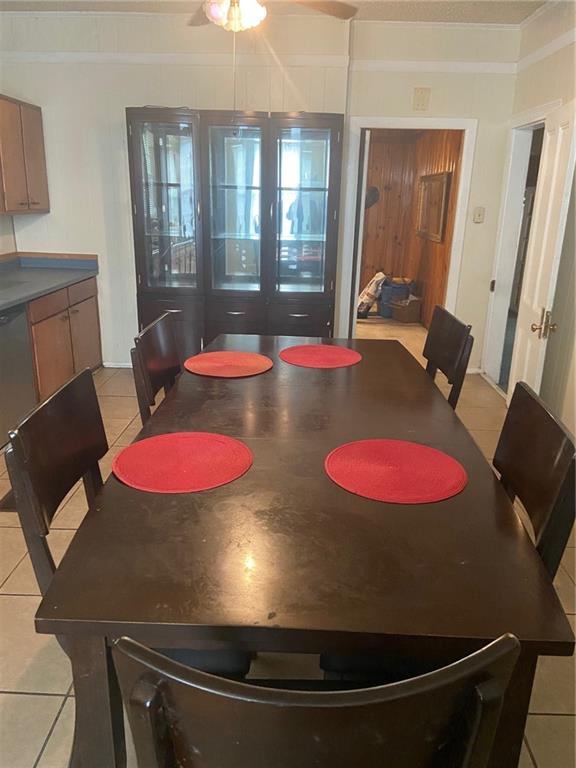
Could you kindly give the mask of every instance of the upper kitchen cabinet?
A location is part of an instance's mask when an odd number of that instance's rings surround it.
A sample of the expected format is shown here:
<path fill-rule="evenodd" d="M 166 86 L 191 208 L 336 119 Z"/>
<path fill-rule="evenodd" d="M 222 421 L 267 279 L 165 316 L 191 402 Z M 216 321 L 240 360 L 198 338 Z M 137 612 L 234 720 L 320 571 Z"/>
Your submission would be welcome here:
<path fill-rule="evenodd" d="M 42 213 L 50 211 L 41 109 L 36 106 L 15 100 L 4 96 L 0 96 L 0 213 Z"/>

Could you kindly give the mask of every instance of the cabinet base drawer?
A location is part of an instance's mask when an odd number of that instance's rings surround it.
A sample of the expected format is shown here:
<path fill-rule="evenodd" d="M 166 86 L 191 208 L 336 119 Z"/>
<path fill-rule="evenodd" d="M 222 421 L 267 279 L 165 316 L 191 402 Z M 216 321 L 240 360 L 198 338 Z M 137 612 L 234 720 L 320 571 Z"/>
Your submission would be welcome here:
<path fill-rule="evenodd" d="M 89 298 L 97 296 L 97 285 L 96 278 L 90 278 L 72 285 L 68 287 L 68 295 L 69 305 L 72 306 Z"/>
<path fill-rule="evenodd" d="M 242 300 L 231 300 L 229 301 L 212 301 L 208 308 L 207 315 L 206 342 L 208 343 L 221 334 L 266 334 L 266 307 L 263 302 Z"/>
<path fill-rule="evenodd" d="M 42 321 L 67 309 L 69 305 L 67 288 L 64 288 L 43 296 L 28 303 L 28 313 L 29 319 L 32 324 Z"/>
<path fill-rule="evenodd" d="M 333 313 L 332 306 L 324 304 L 304 304 L 294 303 L 292 304 L 271 304 L 268 309 L 268 333 L 272 335 L 283 335 L 332 337 Z"/>
<path fill-rule="evenodd" d="M 138 313 L 140 331 L 167 311 L 179 310 L 181 314 L 177 316 L 175 326 L 176 337 L 180 352 L 183 359 L 198 353 L 201 349 L 201 342 L 204 335 L 204 303 L 202 298 L 196 297 L 167 298 L 160 296 L 150 296 L 140 294 L 138 298 Z"/>

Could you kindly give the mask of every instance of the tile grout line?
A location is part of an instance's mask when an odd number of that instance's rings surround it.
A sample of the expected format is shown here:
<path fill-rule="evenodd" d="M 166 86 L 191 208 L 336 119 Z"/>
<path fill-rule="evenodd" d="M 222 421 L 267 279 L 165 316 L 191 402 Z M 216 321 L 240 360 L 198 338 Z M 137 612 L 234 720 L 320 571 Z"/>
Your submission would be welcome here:
<path fill-rule="evenodd" d="M 37 692 L 33 691 L 22 691 L 4 690 L 0 689 L 0 695 L 30 696 L 55 697 L 66 697 L 69 695 L 66 693 Z"/>
<path fill-rule="evenodd" d="M 0 589 L 3 589 L 2 588 L 7 581 L 22 562 L 28 555 L 28 549 L 26 548 L 24 555 L 20 558 L 16 564 L 10 572 L 0 584 Z"/>
<path fill-rule="evenodd" d="M 64 707 L 67 701 L 67 696 L 64 696 L 61 704 L 56 715 L 52 724 L 44 740 L 43 744 L 35 761 L 33 764 L 32 768 L 37 768 L 40 760 L 55 729 L 57 723 L 59 719 Z"/>
<path fill-rule="evenodd" d="M 528 751 L 529 758 L 534 768 L 538 768 L 536 760 L 528 741 L 528 740 L 525 733 L 523 740 L 523 741 L 526 747 L 527 753 Z"/>

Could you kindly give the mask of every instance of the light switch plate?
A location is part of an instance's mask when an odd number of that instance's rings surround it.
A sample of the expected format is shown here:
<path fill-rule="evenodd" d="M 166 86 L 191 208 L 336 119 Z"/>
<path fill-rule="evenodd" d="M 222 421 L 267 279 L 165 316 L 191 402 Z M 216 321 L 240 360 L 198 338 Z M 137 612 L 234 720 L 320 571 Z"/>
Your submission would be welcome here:
<path fill-rule="evenodd" d="M 473 215 L 473 223 L 484 223 L 485 219 L 485 207 L 478 207 L 474 208 Z"/>
<path fill-rule="evenodd" d="M 416 87 L 413 91 L 413 111 L 428 111 L 430 104 L 431 89 L 426 87 Z"/>

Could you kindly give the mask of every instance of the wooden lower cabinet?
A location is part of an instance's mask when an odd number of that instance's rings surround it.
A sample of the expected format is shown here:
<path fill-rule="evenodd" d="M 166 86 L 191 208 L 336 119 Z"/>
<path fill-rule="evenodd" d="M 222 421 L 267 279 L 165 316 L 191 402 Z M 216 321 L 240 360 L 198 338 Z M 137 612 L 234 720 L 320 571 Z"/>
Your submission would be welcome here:
<path fill-rule="evenodd" d="M 221 334 L 261 334 L 324 337 L 332 337 L 334 308 L 332 301 L 323 300 L 297 299 L 269 302 L 261 297 L 184 296 L 173 298 L 150 292 L 143 292 L 138 294 L 138 310 L 140 331 L 168 310 L 180 310 L 175 327 L 181 354 L 186 357 L 200 352 L 202 340 L 204 347 Z"/>
<path fill-rule="evenodd" d="M 266 306 L 264 301 L 256 299 L 212 299 L 208 300 L 206 316 L 206 332 L 205 343 L 209 343 L 220 334 L 266 334 Z"/>
<path fill-rule="evenodd" d="M 202 297 L 192 296 L 187 296 L 168 298 L 162 295 L 154 295 L 144 293 L 138 295 L 139 331 L 168 311 L 179 311 L 176 316 L 175 331 L 181 357 L 184 359 L 198 353 L 202 347 L 202 340 L 204 336 L 204 303 Z"/>
<path fill-rule="evenodd" d="M 290 303 L 271 303 L 268 308 L 268 315 L 267 332 L 272 335 L 310 336 L 329 337 L 333 335 L 332 329 L 333 309 L 332 305 L 326 301 L 310 302 L 295 301 Z"/>
<path fill-rule="evenodd" d="M 69 287 L 44 296 L 29 303 L 28 312 L 34 356 L 36 381 L 39 400 L 43 401 L 76 374 L 88 367 L 94 369 L 102 364 L 99 320 L 95 278 L 90 278 Z"/>
<path fill-rule="evenodd" d="M 79 372 L 87 368 L 93 369 L 101 365 L 101 346 L 99 326 L 98 307 L 96 297 L 91 297 L 69 308 L 71 339 L 75 371 Z"/>
<path fill-rule="evenodd" d="M 36 323 L 31 326 L 36 375 L 39 398 L 41 402 L 54 392 L 74 375 L 74 359 L 72 350 L 69 312 L 65 311 Z"/>

